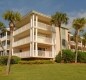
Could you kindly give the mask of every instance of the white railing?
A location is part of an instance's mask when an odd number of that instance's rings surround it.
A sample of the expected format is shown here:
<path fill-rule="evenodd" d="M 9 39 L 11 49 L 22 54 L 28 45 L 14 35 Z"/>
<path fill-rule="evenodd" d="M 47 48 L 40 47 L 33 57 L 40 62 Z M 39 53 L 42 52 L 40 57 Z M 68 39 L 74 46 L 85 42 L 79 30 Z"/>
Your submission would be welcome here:
<path fill-rule="evenodd" d="M 45 43 L 50 44 L 52 43 L 52 38 L 45 37 L 41 36 L 37 36 L 37 41 L 41 43 Z"/>
<path fill-rule="evenodd" d="M 38 55 L 36 56 L 37 55 L 30 56 L 30 51 L 27 51 L 15 53 L 12 55 L 17 56 L 21 58 L 36 57 L 43 58 L 52 58 L 52 52 L 50 51 L 44 51 L 38 50 Z M 35 50 L 34 51 L 35 53 Z"/>
<path fill-rule="evenodd" d="M 26 37 L 26 38 L 21 39 L 17 41 L 13 42 L 13 47 L 20 46 L 21 45 L 28 44 L 30 41 L 30 37 Z"/>
<path fill-rule="evenodd" d="M 7 48 L 6 44 L 5 46 L 3 46 L 4 49 L 8 49 Z M 0 50 L 3 50 L 1 46 L 0 45 Z"/>
<path fill-rule="evenodd" d="M 20 57 L 21 58 L 26 58 L 30 57 L 30 52 L 29 51 L 25 51 L 23 52 L 15 53 L 12 55 Z"/>
<path fill-rule="evenodd" d="M 29 29 L 30 27 L 30 23 L 27 24 L 18 29 L 13 32 L 13 36 L 14 36 L 23 32 Z"/>
<path fill-rule="evenodd" d="M 39 22 L 38 23 L 38 28 L 46 30 L 50 30 L 51 31 L 52 30 L 52 26 Z"/>
<path fill-rule="evenodd" d="M 52 57 L 52 52 L 50 51 L 44 51 L 38 50 L 38 57 L 43 57 L 48 58 Z"/>
<path fill-rule="evenodd" d="M 5 36 L 1 38 L 0 37 L 1 41 L 3 41 L 7 39 L 9 40 L 10 38 L 10 36 L 6 36 L 8 37 Z"/>
<path fill-rule="evenodd" d="M 71 46 L 72 45 L 73 45 L 77 44 L 73 41 L 70 41 Z M 82 43 L 78 43 L 78 46 L 82 46 Z"/>

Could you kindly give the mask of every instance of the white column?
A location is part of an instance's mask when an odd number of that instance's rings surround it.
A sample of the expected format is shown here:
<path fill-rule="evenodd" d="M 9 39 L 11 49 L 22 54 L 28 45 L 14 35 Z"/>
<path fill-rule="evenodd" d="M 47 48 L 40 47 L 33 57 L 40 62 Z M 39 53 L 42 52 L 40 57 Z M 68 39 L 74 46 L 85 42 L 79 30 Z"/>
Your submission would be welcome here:
<path fill-rule="evenodd" d="M 32 16 L 32 53 L 34 57 L 34 13 Z"/>
<path fill-rule="evenodd" d="M 31 15 L 30 24 L 30 55 L 31 57 L 33 52 L 32 51 L 32 27 L 33 23 L 32 25 L 33 20 L 32 22 L 32 17 Z"/>
<path fill-rule="evenodd" d="M 52 45 L 52 57 L 54 57 L 54 45 Z"/>
<path fill-rule="evenodd" d="M 7 41 L 7 30 L 6 33 L 6 44 L 5 42 L 6 47 L 5 51 L 5 55 L 7 55 L 7 44 L 8 46 Z"/>
<path fill-rule="evenodd" d="M 38 29 L 37 31 L 38 23 L 38 16 L 36 16 L 36 29 L 35 33 L 36 31 L 35 35 L 36 33 L 35 37 L 36 35 L 35 39 L 36 37 L 35 48 L 35 55 L 38 56 L 38 46 L 37 41 L 37 37 Z"/>
<path fill-rule="evenodd" d="M 31 22 L 30 20 L 31 25 L 30 32 L 30 40 L 32 43 L 32 16 L 31 18 Z"/>

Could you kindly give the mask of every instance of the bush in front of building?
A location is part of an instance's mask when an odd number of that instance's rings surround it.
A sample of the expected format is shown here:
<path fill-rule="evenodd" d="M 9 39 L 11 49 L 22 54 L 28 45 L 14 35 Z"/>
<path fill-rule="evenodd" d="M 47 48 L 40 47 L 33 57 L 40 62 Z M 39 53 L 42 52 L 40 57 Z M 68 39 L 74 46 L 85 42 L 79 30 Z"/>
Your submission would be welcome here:
<path fill-rule="evenodd" d="M 25 61 L 27 60 L 22 60 L 18 62 L 21 64 L 53 64 L 54 62 L 55 61 L 49 60 L 33 60 Z"/>
<path fill-rule="evenodd" d="M 78 54 L 77 61 L 81 63 L 86 63 L 86 52 L 78 52 Z"/>
<path fill-rule="evenodd" d="M 6 65 L 7 64 L 8 56 L 0 56 L 0 65 Z M 16 56 L 12 56 L 11 60 L 11 64 L 17 64 L 20 60 L 20 58 Z"/>
<path fill-rule="evenodd" d="M 12 56 L 11 63 L 12 64 L 18 64 L 21 59 L 20 58 L 16 56 Z"/>
<path fill-rule="evenodd" d="M 61 57 L 61 53 L 59 52 L 60 53 L 56 56 L 55 61 L 58 63 L 64 62 L 65 63 L 70 63 L 74 62 L 75 58 L 75 53 L 70 50 L 66 49 L 68 50 L 62 50 L 62 59 Z"/>

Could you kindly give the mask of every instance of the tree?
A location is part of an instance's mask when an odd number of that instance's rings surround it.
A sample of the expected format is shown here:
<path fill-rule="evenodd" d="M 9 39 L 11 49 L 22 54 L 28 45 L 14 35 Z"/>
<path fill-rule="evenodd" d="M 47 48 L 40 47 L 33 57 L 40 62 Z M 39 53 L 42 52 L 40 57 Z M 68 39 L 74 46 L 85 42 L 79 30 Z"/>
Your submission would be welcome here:
<path fill-rule="evenodd" d="M 74 29 L 75 29 L 75 43 L 76 41 L 75 50 L 75 54 L 76 52 L 75 57 L 75 63 L 77 63 L 77 59 L 78 51 L 78 44 L 79 38 L 78 40 L 79 34 L 79 33 L 85 25 L 86 23 L 86 19 L 84 18 L 78 18 L 74 19 L 72 24 Z"/>
<path fill-rule="evenodd" d="M 21 17 L 20 13 L 18 12 L 11 11 L 7 11 L 3 14 L 3 18 L 8 21 L 9 21 L 10 35 L 10 51 L 9 52 L 7 65 L 6 74 L 8 75 L 10 71 L 10 65 L 12 53 L 12 44 L 13 32 L 15 25 L 15 21 L 20 21 Z"/>
<path fill-rule="evenodd" d="M 84 48 L 82 45 L 83 48 L 83 52 L 85 50 L 86 42 L 86 33 L 83 34 L 82 44 L 83 46 L 84 44 Z"/>
<path fill-rule="evenodd" d="M 69 19 L 66 13 L 56 12 L 55 14 L 51 16 L 52 20 L 51 18 L 51 23 L 55 25 L 57 27 L 59 27 L 59 35 L 60 39 L 59 37 L 60 41 L 60 46 L 61 56 L 62 58 L 62 44 L 61 31 L 61 24 L 67 24 L 68 23 L 68 19 Z"/>
<path fill-rule="evenodd" d="M 0 22 L 0 31 L 2 32 L 6 32 L 6 28 L 3 22 Z M 2 44 L 1 40 L 0 39 L 0 45 L 2 48 L 5 55 L 5 50 Z"/>

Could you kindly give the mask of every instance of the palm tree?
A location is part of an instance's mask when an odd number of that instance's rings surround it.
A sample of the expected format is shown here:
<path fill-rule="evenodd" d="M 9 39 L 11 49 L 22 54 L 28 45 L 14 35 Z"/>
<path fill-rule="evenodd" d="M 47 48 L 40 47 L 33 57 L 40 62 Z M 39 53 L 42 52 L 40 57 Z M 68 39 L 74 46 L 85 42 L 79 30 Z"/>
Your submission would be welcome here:
<path fill-rule="evenodd" d="M 12 11 L 7 11 L 3 14 L 3 18 L 8 21 L 9 21 L 10 34 L 10 50 L 8 58 L 7 67 L 7 71 L 6 69 L 7 75 L 8 75 L 10 71 L 10 65 L 12 53 L 12 37 L 13 39 L 12 35 L 13 37 L 13 32 L 15 24 L 15 21 L 20 21 L 21 17 L 20 13 Z"/>
<path fill-rule="evenodd" d="M 83 52 L 84 51 L 86 44 L 86 33 L 84 33 L 83 36 L 82 43 L 84 46 Z M 82 47 L 83 47 L 83 46 L 82 45 Z"/>
<path fill-rule="evenodd" d="M 56 12 L 55 14 L 51 16 L 52 20 L 51 18 L 51 23 L 55 25 L 57 27 L 59 27 L 59 35 L 60 39 L 59 37 L 60 41 L 60 46 L 61 56 L 62 58 L 62 44 L 61 31 L 61 25 L 63 24 L 67 24 L 68 23 L 68 19 L 69 19 L 66 13 Z"/>
<path fill-rule="evenodd" d="M 0 22 L 0 31 L 2 32 L 6 32 L 6 28 L 3 22 Z M 0 39 L 0 45 L 2 48 L 5 55 L 5 50 L 2 44 L 1 40 Z"/>
<path fill-rule="evenodd" d="M 78 49 L 78 44 L 79 38 L 78 40 L 79 33 L 85 25 L 86 23 L 86 22 L 85 18 L 78 18 L 74 19 L 72 24 L 74 29 L 75 29 L 75 43 L 76 41 L 75 51 L 76 55 L 75 56 L 75 63 L 77 63 L 77 59 Z"/>

